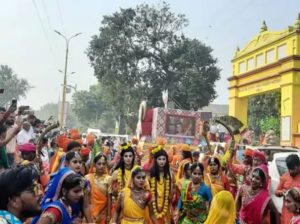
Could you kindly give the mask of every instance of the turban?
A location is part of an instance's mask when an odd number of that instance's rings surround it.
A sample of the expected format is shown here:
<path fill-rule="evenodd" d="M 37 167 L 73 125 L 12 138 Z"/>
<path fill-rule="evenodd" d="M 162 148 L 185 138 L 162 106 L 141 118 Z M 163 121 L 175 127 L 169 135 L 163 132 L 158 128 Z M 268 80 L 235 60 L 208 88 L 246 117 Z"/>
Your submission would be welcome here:
<path fill-rule="evenodd" d="M 87 134 L 86 139 L 88 147 L 89 146 L 93 147 L 95 139 L 95 136 L 92 134 Z"/>
<path fill-rule="evenodd" d="M 253 155 L 253 150 L 247 148 L 247 149 L 244 150 L 244 156 L 247 156 L 252 157 Z"/>
<path fill-rule="evenodd" d="M 36 150 L 36 146 L 32 143 L 24 143 L 26 144 L 19 145 L 18 148 L 20 152 L 35 152 Z"/>
<path fill-rule="evenodd" d="M 74 140 L 76 140 L 81 138 L 79 131 L 80 130 L 74 129 L 70 129 L 69 132 L 70 138 Z"/>
<path fill-rule="evenodd" d="M 6 210 L 7 208 L 7 204 L 9 200 L 10 197 L 16 195 L 20 193 L 29 187 L 33 185 L 34 181 L 38 178 L 39 175 L 38 172 L 34 166 L 28 166 L 23 166 L 17 167 L 10 169 L 5 170 L 0 173 L 0 199 L 1 197 L 0 204 L 0 209 L 2 210 Z"/>
<path fill-rule="evenodd" d="M 266 157 L 264 153 L 258 150 L 255 150 L 253 153 L 253 159 L 255 157 L 261 160 L 263 162 L 261 163 L 266 163 Z"/>
<path fill-rule="evenodd" d="M 80 150 L 80 155 L 83 156 L 88 156 L 89 155 L 91 150 L 89 148 L 85 147 Z"/>

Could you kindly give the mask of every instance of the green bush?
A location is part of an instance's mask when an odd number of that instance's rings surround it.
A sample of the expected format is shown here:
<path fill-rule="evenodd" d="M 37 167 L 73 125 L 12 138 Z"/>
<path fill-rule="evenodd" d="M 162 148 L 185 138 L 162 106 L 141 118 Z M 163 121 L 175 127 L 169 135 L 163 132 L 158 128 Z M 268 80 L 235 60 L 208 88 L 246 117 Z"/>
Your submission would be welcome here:
<path fill-rule="evenodd" d="M 259 122 L 259 126 L 262 132 L 266 133 L 268 130 L 272 130 L 277 134 L 281 133 L 280 132 L 280 119 L 277 117 L 271 116 L 260 120 Z"/>

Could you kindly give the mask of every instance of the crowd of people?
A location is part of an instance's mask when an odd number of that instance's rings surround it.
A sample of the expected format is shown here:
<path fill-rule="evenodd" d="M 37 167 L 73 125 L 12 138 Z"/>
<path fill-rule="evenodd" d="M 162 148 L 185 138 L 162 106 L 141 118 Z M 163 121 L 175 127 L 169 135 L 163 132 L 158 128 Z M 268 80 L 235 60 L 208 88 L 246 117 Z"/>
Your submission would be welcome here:
<path fill-rule="evenodd" d="M 30 223 L 37 224 L 76 223 L 125 224 L 140 224 L 149 223 L 166 224 L 170 223 L 191 224 L 231 224 L 235 223 L 246 224 L 271 223 L 300 224 L 300 160 L 296 154 L 289 155 L 286 159 L 288 170 L 281 178 L 275 194 L 285 199 L 280 217 L 270 197 L 270 188 L 271 180 L 265 155 L 260 151 L 245 149 L 243 161 L 236 160 L 236 144 L 226 144 L 223 155 L 207 150 L 193 149 L 189 145 L 183 144 L 174 145 L 169 148 L 163 138 L 158 139 L 156 146 L 145 149 L 140 147 L 138 139 L 134 138 L 123 142 L 116 148 L 112 141 L 88 134 L 84 137 L 75 129 L 55 132 L 32 114 L 26 116 L 14 112 L 16 108 L 10 107 L 7 111 L 0 107 L 0 224 Z"/>

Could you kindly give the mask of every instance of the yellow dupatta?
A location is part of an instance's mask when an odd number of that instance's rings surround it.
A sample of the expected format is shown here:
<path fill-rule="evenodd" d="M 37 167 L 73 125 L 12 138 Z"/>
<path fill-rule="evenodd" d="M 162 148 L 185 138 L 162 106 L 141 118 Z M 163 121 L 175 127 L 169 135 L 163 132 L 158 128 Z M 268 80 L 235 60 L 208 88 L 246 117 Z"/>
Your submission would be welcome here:
<path fill-rule="evenodd" d="M 207 218 L 204 224 L 233 224 L 235 223 L 236 215 L 236 210 L 235 203 L 234 199 L 232 195 L 229 191 L 220 191 L 220 192 L 216 194 L 213 198 L 208 217 Z"/>

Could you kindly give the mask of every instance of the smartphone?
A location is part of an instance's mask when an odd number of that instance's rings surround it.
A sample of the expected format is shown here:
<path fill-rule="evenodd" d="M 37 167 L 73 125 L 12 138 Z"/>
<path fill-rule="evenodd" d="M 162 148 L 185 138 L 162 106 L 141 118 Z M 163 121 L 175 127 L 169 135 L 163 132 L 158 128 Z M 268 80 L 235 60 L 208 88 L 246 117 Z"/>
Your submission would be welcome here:
<path fill-rule="evenodd" d="M 4 89 L 0 89 L 0 94 L 3 94 L 4 93 Z"/>
<path fill-rule="evenodd" d="M 19 111 L 23 111 L 31 109 L 30 108 L 30 106 L 20 106 L 19 109 Z"/>
<path fill-rule="evenodd" d="M 17 99 L 12 99 L 11 105 L 15 105 L 13 106 L 17 107 Z"/>

